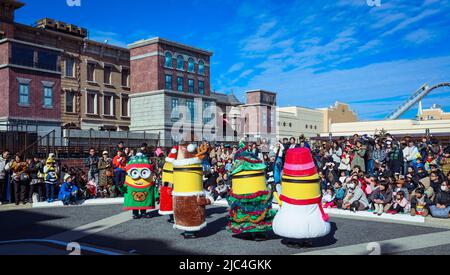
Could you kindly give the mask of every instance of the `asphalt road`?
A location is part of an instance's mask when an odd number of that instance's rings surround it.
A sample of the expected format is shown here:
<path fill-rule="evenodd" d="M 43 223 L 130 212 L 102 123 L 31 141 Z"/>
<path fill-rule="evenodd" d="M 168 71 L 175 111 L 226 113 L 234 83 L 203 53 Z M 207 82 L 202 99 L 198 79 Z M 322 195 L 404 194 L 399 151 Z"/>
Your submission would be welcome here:
<path fill-rule="evenodd" d="M 289 255 L 308 252 L 317 254 L 338 253 L 370 254 L 365 248 L 366 244 L 374 242 L 382 242 L 381 253 L 392 254 L 445 254 L 450 255 L 450 241 L 444 244 L 435 242 L 443 237 L 439 232 L 449 233 L 449 229 L 416 225 L 379 222 L 331 217 L 332 232 L 329 236 L 313 241 L 313 248 L 293 249 L 288 248 L 281 244 L 281 238 L 270 233 L 269 241 L 257 242 L 245 241 L 232 238 L 230 233 L 225 230 L 227 209 L 223 207 L 212 207 L 207 210 L 208 227 L 199 234 L 199 239 L 186 240 L 180 235 L 182 231 L 174 230 L 171 224 L 166 222 L 167 217 L 161 217 L 154 211 L 152 219 L 134 220 L 127 219 L 129 213 L 123 214 L 120 204 L 108 206 L 91 206 L 44 209 L 32 209 L 0 212 L 0 255 L 9 253 L 19 254 L 23 246 L 14 247 L 1 243 L 1 241 L 10 240 L 46 238 L 51 239 L 54 235 L 65 236 L 67 242 L 75 241 L 84 246 L 101 248 L 105 251 L 151 255 Z M 72 235 L 78 238 L 71 241 L 71 231 L 87 230 L 83 235 Z M 45 248 L 45 244 L 39 246 L 49 254 L 55 253 L 57 247 Z M 93 223 L 106 218 L 102 225 Z M 356 245 L 364 245 L 358 250 L 352 247 Z M 396 247 L 395 243 L 401 243 L 402 248 Z M 408 237 L 403 247 L 402 239 Z M 39 254 L 39 249 L 35 249 L 33 254 Z M 389 240 L 398 240 L 390 245 Z M 64 246 L 62 254 L 66 254 Z M 93 226 L 81 227 L 89 224 Z M 419 242 L 422 247 L 417 247 Z"/>

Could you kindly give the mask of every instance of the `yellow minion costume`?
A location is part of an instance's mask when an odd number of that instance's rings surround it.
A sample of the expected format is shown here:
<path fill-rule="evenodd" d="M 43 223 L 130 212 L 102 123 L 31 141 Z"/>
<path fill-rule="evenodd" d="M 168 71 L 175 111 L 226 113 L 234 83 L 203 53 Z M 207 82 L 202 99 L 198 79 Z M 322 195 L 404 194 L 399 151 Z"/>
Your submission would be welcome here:
<path fill-rule="evenodd" d="M 324 212 L 322 208 L 321 201 L 322 196 L 320 189 L 319 177 L 310 150 L 306 148 L 295 148 L 287 151 L 282 180 L 282 194 L 280 197 L 282 204 L 280 209 L 275 217 L 273 224 L 273 229 L 276 234 L 285 238 L 300 239 L 308 239 L 322 237 L 330 233 L 330 225 L 328 222 L 328 217 Z"/>

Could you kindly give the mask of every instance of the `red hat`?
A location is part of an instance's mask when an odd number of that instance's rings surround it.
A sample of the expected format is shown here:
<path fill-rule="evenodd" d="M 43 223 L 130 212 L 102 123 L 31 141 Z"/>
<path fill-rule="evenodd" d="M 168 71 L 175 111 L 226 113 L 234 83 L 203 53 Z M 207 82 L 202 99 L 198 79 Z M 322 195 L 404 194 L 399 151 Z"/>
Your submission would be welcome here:
<path fill-rule="evenodd" d="M 167 162 L 172 162 L 177 158 L 178 150 L 179 149 L 178 146 L 174 146 L 171 150 L 169 154 L 166 159 Z"/>
<path fill-rule="evenodd" d="M 296 148 L 292 149 L 289 149 L 286 154 L 286 157 L 283 171 L 284 175 L 293 177 L 304 176 L 312 176 L 317 174 L 317 169 L 312 157 L 311 151 L 306 148 Z"/>

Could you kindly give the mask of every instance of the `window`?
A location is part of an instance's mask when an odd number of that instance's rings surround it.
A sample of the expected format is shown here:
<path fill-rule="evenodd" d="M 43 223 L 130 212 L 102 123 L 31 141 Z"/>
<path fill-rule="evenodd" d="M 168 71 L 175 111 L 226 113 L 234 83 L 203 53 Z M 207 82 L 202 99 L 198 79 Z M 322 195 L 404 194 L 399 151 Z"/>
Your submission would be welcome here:
<path fill-rule="evenodd" d="M 95 64 L 93 63 L 88 63 L 87 68 L 87 81 L 91 82 L 95 82 Z"/>
<path fill-rule="evenodd" d="M 204 105 L 204 111 L 203 109 L 204 115 L 204 123 L 206 124 L 210 122 L 211 120 L 212 122 L 213 116 L 211 109 L 210 111 L 211 103 L 209 102 L 205 102 Z"/>
<path fill-rule="evenodd" d="M 308 129 L 308 125 L 306 125 L 305 128 Z"/>
<path fill-rule="evenodd" d="M 183 77 L 177 77 L 177 91 L 182 91 L 180 92 L 184 91 L 184 81 Z"/>
<path fill-rule="evenodd" d="M 111 80 L 112 68 L 111 66 L 105 66 L 104 69 L 104 84 L 111 84 Z"/>
<path fill-rule="evenodd" d="M 198 84 L 199 88 L 198 86 L 199 94 L 202 94 L 203 96 L 204 92 L 204 81 L 199 81 Z"/>
<path fill-rule="evenodd" d="M 30 47 L 23 45 L 14 43 L 12 46 L 12 50 L 11 51 L 12 55 L 11 62 L 16 65 L 31 67 L 34 67 L 34 49 Z"/>
<path fill-rule="evenodd" d="M 66 58 L 65 65 L 65 76 L 68 77 L 75 77 L 75 60 L 72 58 Z"/>
<path fill-rule="evenodd" d="M 49 86 L 44 86 L 43 91 L 43 107 L 48 108 L 52 108 L 53 106 L 53 88 Z"/>
<path fill-rule="evenodd" d="M 166 75 L 165 78 L 165 89 L 170 90 L 172 90 L 172 75 Z"/>
<path fill-rule="evenodd" d="M 122 86 L 125 87 L 129 87 L 129 79 L 130 73 L 129 69 L 122 69 Z"/>
<path fill-rule="evenodd" d="M 91 115 L 95 115 L 97 114 L 98 106 L 98 101 L 97 103 L 98 98 L 97 93 L 87 93 L 86 100 L 86 113 Z"/>
<path fill-rule="evenodd" d="M 114 114 L 114 99 L 113 95 L 109 94 L 106 94 L 103 96 L 104 100 L 104 106 L 103 110 L 104 115 L 111 116 L 115 115 Z"/>
<path fill-rule="evenodd" d="M 188 92 L 190 93 L 194 93 L 194 81 L 193 79 L 189 79 L 188 82 Z"/>
<path fill-rule="evenodd" d="M 182 70 L 184 70 L 184 57 L 182 55 L 178 55 L 177 58 L 177 69 Z"/>
<path fill-rule="evenodd" d="M 196 121 L 195 104 L 193 100 L 188 100 L 187 99 L 186 104 L 189 114 L 188 119 L 190 115 L 191 122 L 192 122 Z"/>
<path fill-rule="evenodd" d="M 124 117 L 130 117 L 129 108 L 129 99 L 128 95 L 122 95 L 121 102 L 121 116 Z"/>
<path fill-rule="evenodd" d="M 205 73 L 205 65 L 204 61 L 199 61 L 198 66 L 198 73 L 204 75 Z"/>
<path fill-rule="evenodd" d="M 30 88 L 30 84 L 28 83 L 19 83 L 19 104 L 22 105 L 29 105 L 30 103 L 29 96 Z"/>
<path fill-rule="evenodd" d="M 37 67 L 41 69 L 55 71 L 60 71 L 60 69 L 58 65 L 58 53 L 43 50 L 39 50 L 38 53 L 38 62 Z"/>
<path fill-rule="evenodd" d="M 194 60 L 193 58 L 189 58 L 188 63 L 188 72 L 194 72 L 195 70 L 195 65 Z"/>
<path fill-rule="evenodd" d="M 267 127 L 267 113 L 263 113 L 262 119 L 263 127 Z"/>
<path fill-rule="evenodd" d="M 74 113 L 74 101 L 75 97 L 73 92 L 66 92 L 65 103 L 65 111 L 69 113 Z"/>
<path fill-rule="evenodd" d="M 179 104 L 179 100 L 175 98 L 174 97 L 171 101 L 172 112 L 171 113 L 171 119 L 174 120 L 178 120 L 180 116 L 179 117 L 179 112 L 178 108 Z"/>
<path fill-rule="evenodd" d="M 165 55 L 165 67 L 172 68 L 172 54 L 169 52 L 168 51 Z"/>

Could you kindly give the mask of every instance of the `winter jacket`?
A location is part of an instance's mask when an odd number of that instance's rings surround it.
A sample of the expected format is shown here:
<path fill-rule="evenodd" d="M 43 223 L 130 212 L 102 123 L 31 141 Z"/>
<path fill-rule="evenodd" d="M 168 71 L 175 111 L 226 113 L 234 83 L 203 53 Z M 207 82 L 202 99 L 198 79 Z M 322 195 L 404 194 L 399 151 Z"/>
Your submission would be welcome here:
<path fill-rule="evenodd" d="M 419 152 L 416 146 L 411 147 L 407 146 L 403 151 L 404 158 L 408 161 L 415 161 L 417 158 L 417 154 L 418 156 Z"/>
<path fill-rule="evenodd" d="M 57 184 L 58 178 L 58 168 L 57 170 L 56 166 L 51 166 L 48 162 L 44 167 L 43 171 L 44 173 L 44 180 L 46 184 L 53 184 L 51 185 Z"/>
<path fill-rule="evenodd" d="M 384 204 L 387 204 L 392 202 L 393 198 L 393 192 L 391 188 L 388 188 L 382 191 L 380 190 L 382 189 L 378 188 L 371 194 L 370 199 L 373 203 L 374 200 L 382 200 Z"/>
<path fill-rule="evenodd" d="M 338 168 L 339 170 L 350 171 L 351 169 L 351 157 L 349 153 L 343 153 L 341 159 L 340 164 Z"/>
<path fill-rule="evenodd" d="M 8 172 L 9 168 L 9 164 L 8 160 L 4 159 L 1 155 L 0 158 L 0 180 L 4 180 L 6 177 L 6 173 Z"/>
<path fill-rule="evenodd" d="M 78 189 L 76 185 L 75 184 L 64 182 L 61 187 L 59 192 L 58 197 L 59 200 L 63 200 L 67 197 L 71 195 L 73 193 L 78 191 Z"/>
<path fill-rule="evenodd" d="M 386 159 L 386 153 L 384 149 L 378 149 L 373 152 L 373 159 L 379 163 L 383 163 Z"/>
<path fill-rule="evenodd" d="M 353 190 L 348 189 L 346 197 L 344 198 L 344 202 L 347 202 L 351 204 L 354 202 L 358 201 L 362 204 L 367 207 L 369 206 L 369 202 L 365 194 L 362 189 L 358 186 Z"/>
<path fill-rule="evenodd" d="M 355 152 L 353 160 L 351 164 L 351 168 L 354 169 L 356 165 L 357 166 L 361 167 L 361 171 L 365 172 L 366 170 L 365 166 L 365 162 L 364 158 L 366 153 L 366 149 L 362 147 L 356 150 L 355 151 Z"/>
<path fill-rule="evenodd" d="M 437 194 L 434 202 L 436 203 L 434 204 L 446 205 L 444 206 L 449 207 L 450 205 L 450 191 L 444 191 L 440 190 L 438 194 Z"/>
<path fill-rule="evenodd" d="M 423 209 L 429 209 L 429 206 L 433 204 L 426 194 L 424 194 L 422 200 L 417 199 L 416 195 L 412 197 L 411 202 L 411 209 L 415 209 L 421 211 L 423 211 Z"/>
<path fill-rule="evenodd" d="M 334 187 L 335 197 L 336 199 L 340 200 L 345 198 L 345 196 L 346 190 L 342 187 L 337 189 L 335 188 Z"/>
<path fill-rule="evenodd" d="M 127 162 L 126 157 L 121 156 L 122 160 L 123 161 L 119 161 L 119 157 L 117 156 L 115 156 L 112 162 L 114 166 L 115 169 L 113 170 L 118 171 L 124 171 L 126 170 L 126 166 Z"/>
<path fill-rule="evenodd" d="M 90 173 L 95 174 L 97 174 L 99 172 L 98 167 L 99 157 L 97 156 L 89 156 L 85 161 L 85 166 L 89 168 Z"/>
<path fill-rule="evenodd" d="M 450 171 L 450 158 L 448 158 L 442 157 L 441 162 L 440 160 L 440 164 L 442 167 L 442 171 L 444 175 L 448 175 L 448 174 Z"/>

